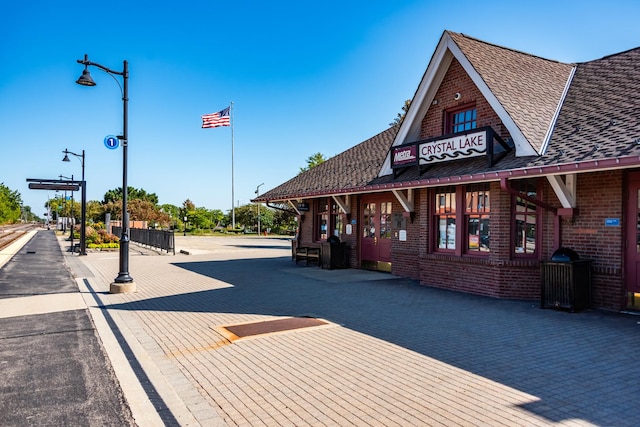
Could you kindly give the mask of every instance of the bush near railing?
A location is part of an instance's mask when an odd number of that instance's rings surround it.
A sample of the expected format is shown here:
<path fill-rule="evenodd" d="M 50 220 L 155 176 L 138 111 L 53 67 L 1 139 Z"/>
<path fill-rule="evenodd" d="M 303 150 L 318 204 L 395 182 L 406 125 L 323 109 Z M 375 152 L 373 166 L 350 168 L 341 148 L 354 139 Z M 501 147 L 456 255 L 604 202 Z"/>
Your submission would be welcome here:
<path fill-rule="evenodd" d="M 175 239 L 173 230 L 140 229 L 136 228 L 131 228 L 129 231 L 129 237 L 130 241 L 143 245 L 167 251 L 167 253 L 172 252 L 175 256 Z M 122 235 L 120 227 L 112 227 L 112 233 L 118 236 Z"/>

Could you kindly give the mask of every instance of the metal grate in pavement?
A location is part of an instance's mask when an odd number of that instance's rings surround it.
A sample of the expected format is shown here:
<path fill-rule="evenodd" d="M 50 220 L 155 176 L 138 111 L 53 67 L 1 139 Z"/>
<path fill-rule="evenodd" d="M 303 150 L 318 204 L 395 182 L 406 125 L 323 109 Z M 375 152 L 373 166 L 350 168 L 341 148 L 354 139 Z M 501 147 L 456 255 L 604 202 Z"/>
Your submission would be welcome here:
<path fill-rule="evenodd" d="M 232 325 L 223 326 L 218 329 L 231 341 L 256 336 L 289 331 L 305 328 L 329 325 L 330 323 L 321 319 L 309 317 L 293 317 L 287 318 Z"/>

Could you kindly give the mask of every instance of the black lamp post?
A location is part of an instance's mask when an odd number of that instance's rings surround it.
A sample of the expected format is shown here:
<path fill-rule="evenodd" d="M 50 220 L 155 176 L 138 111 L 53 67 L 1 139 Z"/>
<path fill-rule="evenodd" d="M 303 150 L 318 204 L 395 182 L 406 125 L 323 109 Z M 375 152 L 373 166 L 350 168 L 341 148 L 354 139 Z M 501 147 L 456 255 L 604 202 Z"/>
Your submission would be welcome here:
<path fill-rule="evenodd" d="M 257 206 L 257 225 L 258 223 L 257 230 L 257 234 L 259 238 L 260 234 L 260 204 L 258 201 Z M 260 187 L 264 185 L 264 183 L 261 183 L 261 184 L 257 186 L 255 193 L 256 194 L 256 198 L 259 197 L 259 191 Z"/>
<path fill-rule="evenodd" d="M 80 241 L 80 246 L 79 255 L 82 256 L 87 255 L 86 250 L 86 193 L 85 170 L 85 152 L 83 149 L 81 155 L 71 152 L 66 149 L 62 152 L 66 155 L 62 160 L 64 162 L 70 162 L 68 155 L 70 154 L 79 158 L 81 162 L 82 172 L 82 178 L 81 183 L 82 187 L 81 194 L 81 218 Z"/>
<path fill-rule="evenodd" d="M 122 195 L 122 222 L 120 244 L 119 272 L 111 286 L 110 291 L 112 293 L 131 292 L 135 291 L 135 285 L 132 278 L 129 274 L 129 219 L 127 209 L 128 190 L 127 177 L 127 167 L 128 159 L 127 155 L 128 141 L 128 81 L 129 73 L 127 60 L 123 60 L 123 71 L 121 72 L 112 70 L 99 64 L 89 61 L 86 53 L 83 60 L 77 60 L 77 62 L 86 66 L 81 76 L 76 82 L 81 85 L 88 86 L 95 86 L 96 84 L 92 78 L 88 69 L 89 66 L 94 66 L 104 71 L 113 77 L 120 87 L 119 81 L 115 78 L 115 74 L 123 77 L 123 86 L 121 86 L 123 105 L 123 135 L 117 137 L 122 142 L 123 152 Z"/>
<path fill-rule="evenodd" d="M 74 192 L 72 189 L 71 194 L 71 211 L 70 215 L 71 219 L 70 241 L 70 251 L 73 255 L 74 249 L 74 196 Z M 71 177 L 59 175 L 60 180 L 65 179 L 70 179 L 72 183 L 74 180 L 73 173 Z M 64 222 L 66 222 L 67 218 L 66 216 L 62 218 L 64 218 Z M 66 195 L 64 204 L 66 204 Z"/>

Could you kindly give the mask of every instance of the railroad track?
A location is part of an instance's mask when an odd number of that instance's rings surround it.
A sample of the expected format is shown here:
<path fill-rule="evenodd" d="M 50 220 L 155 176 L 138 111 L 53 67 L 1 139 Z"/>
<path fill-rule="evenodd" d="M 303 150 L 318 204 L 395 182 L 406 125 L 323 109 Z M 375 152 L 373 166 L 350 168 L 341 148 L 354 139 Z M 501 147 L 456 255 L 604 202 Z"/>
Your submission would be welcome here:
<path fill-rule="evenodd" d="M 38 224 L 12 224 L 10 225 L 0 225 L 0 251 L 15 241 L 31 230 L 39 227 Z"/>

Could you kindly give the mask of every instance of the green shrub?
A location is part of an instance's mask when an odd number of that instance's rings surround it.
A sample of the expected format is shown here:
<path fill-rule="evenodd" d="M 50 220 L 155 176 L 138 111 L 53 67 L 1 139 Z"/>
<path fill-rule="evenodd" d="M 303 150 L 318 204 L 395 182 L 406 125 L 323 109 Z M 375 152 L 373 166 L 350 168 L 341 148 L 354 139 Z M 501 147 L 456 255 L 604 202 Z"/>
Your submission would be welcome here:
<path fill-rule="evenodd" d="M 103 243 L 99 244 L 93 243 L 87 245 L 88 248 L 93 249 L 118 249 L 119 247 L 119 243 L 115 243 L 111 242 L 113 243 Z"/>

